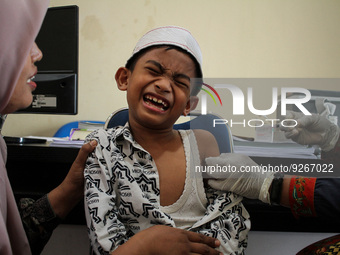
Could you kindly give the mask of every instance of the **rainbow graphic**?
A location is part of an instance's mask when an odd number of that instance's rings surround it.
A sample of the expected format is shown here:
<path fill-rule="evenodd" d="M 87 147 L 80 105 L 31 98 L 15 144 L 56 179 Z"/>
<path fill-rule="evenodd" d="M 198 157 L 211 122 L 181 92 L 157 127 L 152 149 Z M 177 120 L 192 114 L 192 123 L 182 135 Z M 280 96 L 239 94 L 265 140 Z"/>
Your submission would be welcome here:
<path fill-rule="evenodd" d="M 200 89 L 204 91 L 213 99 L 213 100 L 216 106 L 217 103 L 212 93 L 208 90 L 204 88 L 203 87 L 204 86 L 205 86 L 213 92 L 217 97 L 222 107 L 222 102 L 220 97 L 216 90 L 211 86 L 205 83 L 204 82 L 202 88 Z"/>

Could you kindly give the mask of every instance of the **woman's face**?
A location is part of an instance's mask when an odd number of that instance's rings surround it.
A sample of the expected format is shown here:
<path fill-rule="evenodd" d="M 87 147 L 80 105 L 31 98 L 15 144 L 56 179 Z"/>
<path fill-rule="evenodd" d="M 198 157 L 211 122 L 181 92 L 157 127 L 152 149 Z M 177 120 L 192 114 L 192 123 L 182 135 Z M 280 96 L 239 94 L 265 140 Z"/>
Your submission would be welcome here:
<path fill-rule="evenodd" d="M 32 93 L 35 89 L 37 87 L 36 83 L 32 81 L 34 77 L 37 73 L 37 68 L 35 62 L 42 60 L 42 53 L 36 44 L 34 43 L 27 58 L 23 69 L 16 84 L 16 85 L 9 102 L 1 114 L 6 114 L 14 112 L 20 109 L 27 108 L 32 102 L 33 96 L 32 98 Z"/>

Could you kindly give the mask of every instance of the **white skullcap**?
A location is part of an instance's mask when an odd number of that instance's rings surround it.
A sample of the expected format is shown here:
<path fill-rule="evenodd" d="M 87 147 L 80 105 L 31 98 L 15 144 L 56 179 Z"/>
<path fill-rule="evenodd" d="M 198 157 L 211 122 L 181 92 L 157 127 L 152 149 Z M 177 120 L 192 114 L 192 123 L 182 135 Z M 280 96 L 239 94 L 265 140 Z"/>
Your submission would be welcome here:
<path fill-rule="evenodd" d="M 202 55 L 201 50 L 198 43 L 188 30 L 180 27 L 174 26 L 165 26 L 163 27 L 159 27 L 151 30 L 144 35 L 137 43 L 134 49 L 131 57 L 143 49 L 147 48 L 151 46 L 160 45 L 172 45 L 176 46 L 185 50 L 189 53 L 195 58 L 199 65 L 201 70 L 202 62 Z"/>

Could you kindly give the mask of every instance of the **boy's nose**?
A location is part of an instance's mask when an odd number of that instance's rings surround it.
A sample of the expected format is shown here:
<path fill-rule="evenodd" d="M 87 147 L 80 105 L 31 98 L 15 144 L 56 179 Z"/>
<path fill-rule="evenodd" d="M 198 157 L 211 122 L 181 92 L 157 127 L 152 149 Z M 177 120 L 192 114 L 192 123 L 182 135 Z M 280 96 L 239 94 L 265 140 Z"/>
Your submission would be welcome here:
<path fill-rule="evenodd" d="M 158 79 L 155 83 L 156 91 L 163 93 L 167 93 L 171 91 L 172 88 L 171 81 L 169 78 L 164 77 L 160 79 Z"/>

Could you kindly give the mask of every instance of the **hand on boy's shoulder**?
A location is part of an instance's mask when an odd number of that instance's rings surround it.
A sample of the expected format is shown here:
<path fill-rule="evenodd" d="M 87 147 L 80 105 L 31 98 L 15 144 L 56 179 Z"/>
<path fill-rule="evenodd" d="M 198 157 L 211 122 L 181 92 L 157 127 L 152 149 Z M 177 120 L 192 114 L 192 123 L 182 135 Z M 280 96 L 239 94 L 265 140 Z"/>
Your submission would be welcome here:
<path fill-rule="evenodd" d="M 218 144 L 213 134 L 208 131 L 200 129 L 195 129 L 194 132 L 200 154 L 201 161 L 204 162 L 205 158 L 219 156 L 220 154 Z"/>

